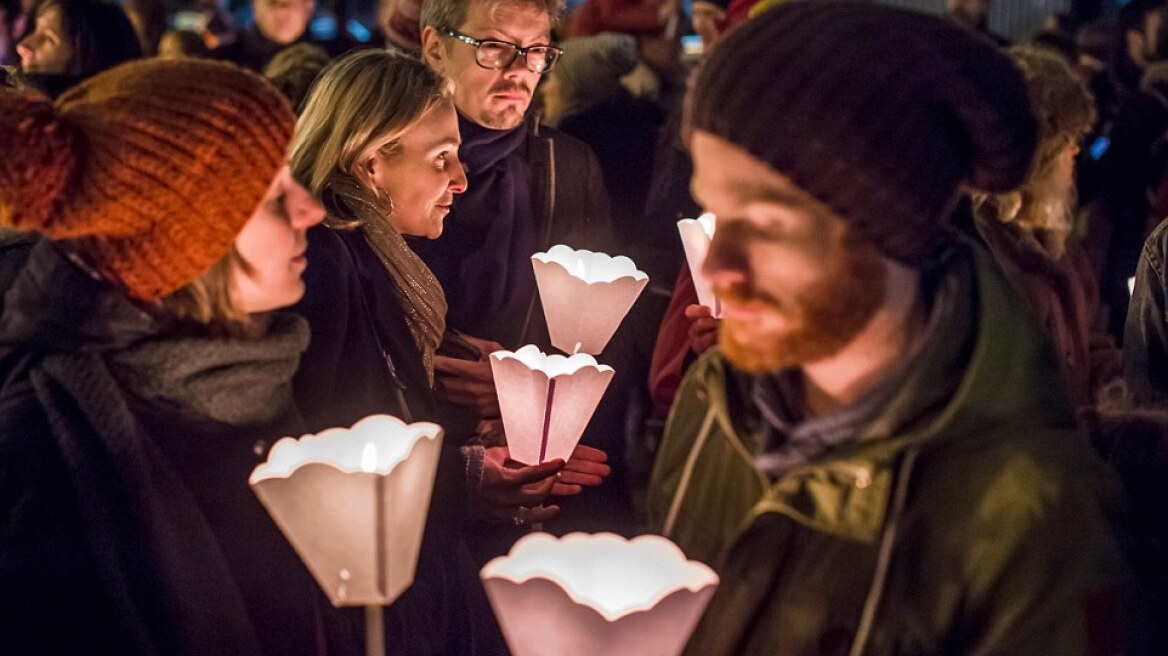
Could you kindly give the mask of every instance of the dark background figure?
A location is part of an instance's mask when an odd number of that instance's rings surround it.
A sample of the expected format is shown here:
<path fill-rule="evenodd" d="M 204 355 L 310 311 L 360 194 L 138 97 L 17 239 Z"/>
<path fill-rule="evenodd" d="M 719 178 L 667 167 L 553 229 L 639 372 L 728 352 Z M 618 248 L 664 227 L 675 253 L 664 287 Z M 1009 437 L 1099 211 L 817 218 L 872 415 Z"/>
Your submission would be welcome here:
<path fill-rule="evenodd" d="M 16 45 L 21 62 L 21 72 L 31 86 L 54 98 L 67 88 L 119 64 L 143 56 L 137 35 L 123 10 L 114 4 L 98 0 L 43 0 L 32 10 L 33 30 Z"/>
<path fill-rule="evenodd" d="M 1109 84 L 1100 85 L 1107 95 L 1099 101 L 1100 112 L 1099 133 L 1092 145 L 1105 138 L 1107 146 L 1095 165 L 1088 164 L 1087 179 L 1081 178 L 1080 190 L 1085 202 L 1089 202 L 1089 238 L 1097 249 L 1107 243 L 1106 252 L 1101 262 L 1097 260 L 1102 299 L 1107 308 L 1109 332 L 1122 341 L 1130 294 L 1128 281 L 1135 273 L 1140 248 L 1149 232 L 1149 194 L 1168 170 L 1168 153 L 1162 154 L 1156 164 L 1156 147 L 1168 128 L 1168 68 L 1157 64 L 1165 55 L 1166 10 L 1163 2 L 1155 0 L 1140 4 L 1136 0 L 1127 6 L 1123 25 L 1126 47 L 1118 51 L 1108 74 Z M 1109 109 L 1106 97 L 1119 104 Z"/>
<path fill-rule="evenodd" d="M 328 54 L 320 47 L 310 43 L 298 43 L 278 52 L 263 70 L 263 75 L 267 79 L 288 98 L 294 110 L 298 113 L 314 81 L 330 60 Z"/>
<path fill-rule="evenodd" d="M 186 57 L 200 58 L 209 57 L 211 52 L 200 34 L 192 31 L 184 30 L 168 30 L 161 35 L 159 43 L 157 56 L 162 58 L 175 59 Z"/>
<path fill-rule="evenodd" d="M 331 39 L 318 39 L 307 29 L 316 9 L 315 0 L 253 0 L 254 23 L 238 34 L 234 41 L 218 48 L 212 53 L 215 58 L 230 61 L 257 72 L 262 71 L 276 54 L 288 46 L 303 42 L 312 43 L 322 48 L 332 57 L 338 56 L 358 45 L 342 29 Z"/>
<path fill-rule="evenodd" d="M 991 0 L 947 0 L 947 14 L 950 19 L 962 27 L 983 35 L 990 39 L 999 46 L 1010 46 L 1009 40 L 990 31 L 988 25 L 988 19 L 991 7 Z"/>

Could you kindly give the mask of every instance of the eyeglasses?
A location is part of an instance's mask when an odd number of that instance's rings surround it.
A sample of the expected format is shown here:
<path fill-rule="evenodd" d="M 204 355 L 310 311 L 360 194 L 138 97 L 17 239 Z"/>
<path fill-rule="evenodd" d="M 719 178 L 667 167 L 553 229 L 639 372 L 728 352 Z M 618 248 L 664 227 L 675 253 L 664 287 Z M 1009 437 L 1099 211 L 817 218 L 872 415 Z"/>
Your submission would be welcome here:
<path fill-rule="evenodd" d="M 558 47 L 547 45 L 533 45 L 525 48 L 510 42 L 487 39 L 479 40 L 449 28 L 440 28 L 438 32 L 454 38 L 476 49 L 476 63 L 482 68 L 494 70 L 509 68 L 518 56 L 523 55 L 527 69 L 539 75 L 552 71 L 564 50 Z"/>

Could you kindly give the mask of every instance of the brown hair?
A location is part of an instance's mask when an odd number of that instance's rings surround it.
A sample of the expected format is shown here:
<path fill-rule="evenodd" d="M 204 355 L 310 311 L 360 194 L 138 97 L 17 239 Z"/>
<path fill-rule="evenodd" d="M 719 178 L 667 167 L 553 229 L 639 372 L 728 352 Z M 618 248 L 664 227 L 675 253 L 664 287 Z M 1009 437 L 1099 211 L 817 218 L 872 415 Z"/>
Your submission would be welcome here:
<path fill-rule="evenodd" d="M 530 6 L 545 11 L 549 16 L 553 27 L 559 22 L 565 10 L 565 0 L 425 0 L 422 4 L 419 21 L 422 28 L 428 27 L 458 29 L 467 19 L 471 2 L 484 2 L 494 6 L 505 3 L 510 3 Z"/>

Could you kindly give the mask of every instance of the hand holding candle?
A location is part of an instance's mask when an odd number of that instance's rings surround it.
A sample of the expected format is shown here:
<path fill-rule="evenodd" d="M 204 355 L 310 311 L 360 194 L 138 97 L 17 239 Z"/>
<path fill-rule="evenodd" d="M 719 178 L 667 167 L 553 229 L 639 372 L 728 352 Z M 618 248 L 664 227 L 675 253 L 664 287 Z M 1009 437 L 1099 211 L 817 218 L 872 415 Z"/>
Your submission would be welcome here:
<path fill-rule="evenodd" d="M 579 354 L 569 357 L 545 354 L 533 345 L 528 345 L 516 352 L 498 351 L 490 357 L 499 396 L 499 402 L 511 457 L 520 463 L 537 464 L 556 459 L 567 460 L 572 454 L 583 432 L 614 374 L 612 367 L 600 365 L 590 355 Z"/>

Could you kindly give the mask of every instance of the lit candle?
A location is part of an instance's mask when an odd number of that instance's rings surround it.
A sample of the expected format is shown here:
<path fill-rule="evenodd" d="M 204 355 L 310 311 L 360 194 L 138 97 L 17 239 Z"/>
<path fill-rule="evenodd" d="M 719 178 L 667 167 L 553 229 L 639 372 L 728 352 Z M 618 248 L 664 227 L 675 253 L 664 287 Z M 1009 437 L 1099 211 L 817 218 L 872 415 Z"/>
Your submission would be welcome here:
<path fill-rule="evenodd" d="M 630 258 L 583 250 L 576 250 L 564 245 L 556 245 L 547 251 L 532 255 L 533 267 L 552 343 L 557 348 L 566 353 L 600 354 L 648 282 L 648 277 Z"/>
<path fill-rule="evenodd" d="M 544 533 L 532 533 L 517 541 L 508 555 L 491 560 L 481 572 L 485 589 L 513 656 L 549 654 L 560 656 L 673 656 L 680 654 L 718 585 L 718 577 L 706 564 L 688 560 L 677 546 L 663 537 L 647 535 L 629 540 L 611 533 L 592 534 L 572 533 L 560 539 Z"/>
<path fill-rule="evenodd" d="M 536 464 L 556 459 L 569 459 L 615 372 L 611 367 L 598 364 L 591 355 L 576 354 L 569 357 L 545 354 L 532 344 L 515 352 L 499 351 L 491 354 L 490 359 L 509 451 L 512 459 L 525 464 Z"/>

